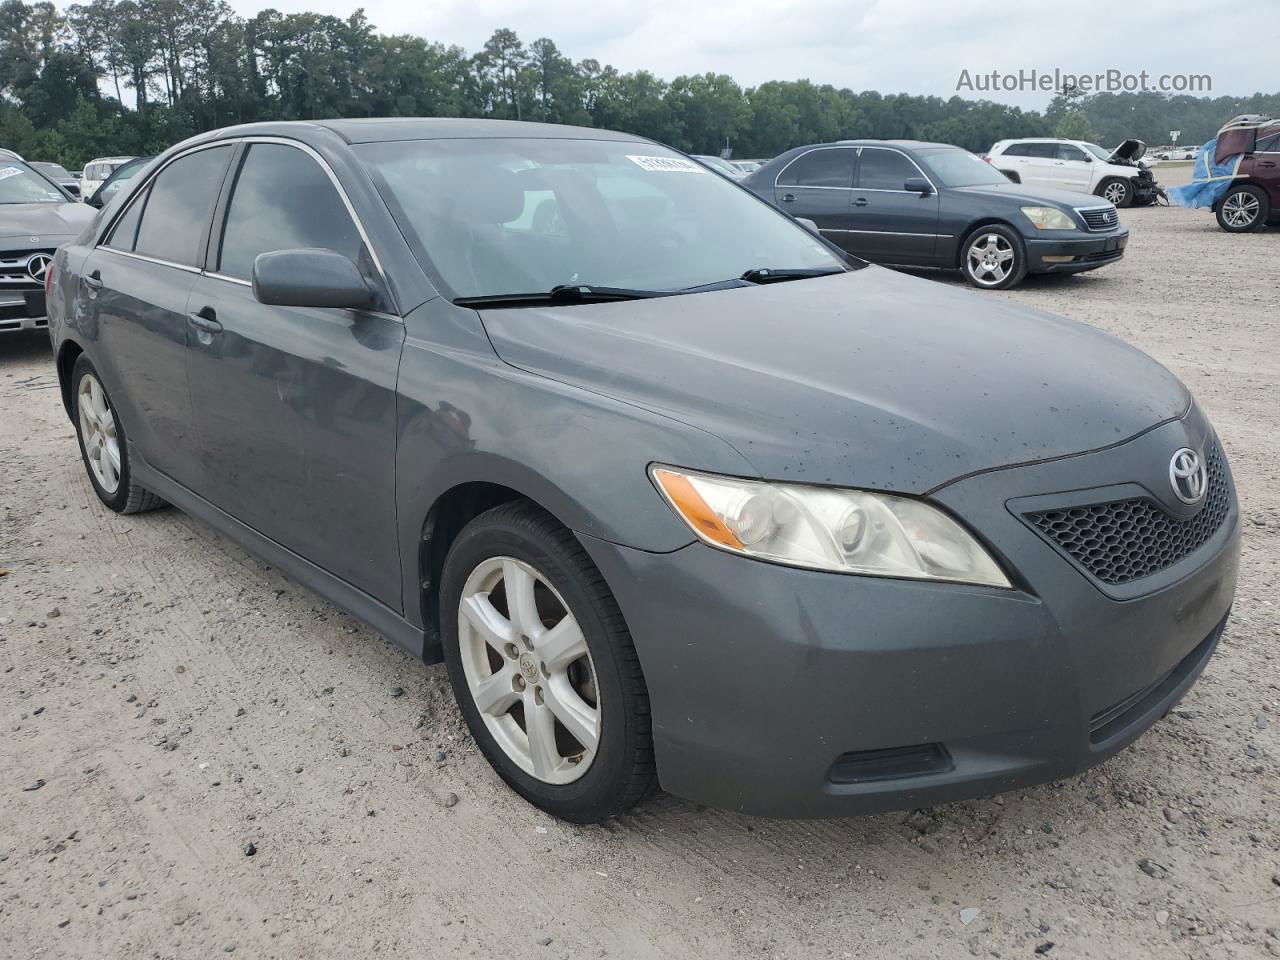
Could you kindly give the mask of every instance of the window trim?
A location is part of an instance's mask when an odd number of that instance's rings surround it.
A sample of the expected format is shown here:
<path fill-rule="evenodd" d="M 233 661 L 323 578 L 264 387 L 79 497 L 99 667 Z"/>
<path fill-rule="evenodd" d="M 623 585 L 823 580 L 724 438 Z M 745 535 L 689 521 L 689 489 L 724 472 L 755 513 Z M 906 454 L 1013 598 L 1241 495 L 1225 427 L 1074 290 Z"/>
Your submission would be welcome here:
<path fill-rule="evenodd" d="M 242 145 L 257 143 L 272 143 L 296 148 L 311 157 L 320 167 L 336 190 L 368 251 L 388 302 L 394 310 L 398 310 L 382 263 L 365 227 L 348 194 L 326 159 L 310 145 L 286 137 L 266 135 L 256 135 L 212 140 L 193 145 L 170 157 L 146 176 L 127 201 L 97 233 L 93 248 L 159 265 L 171 267 L 214 279 L 252 287 L 252 282 L 207 269 L 214 219 L 221 219 L 221 225 L 225 225 L 225 216 L 230 187 L 228 176 L 233 165 L 239 162 L 236 153 L 243 155 Z M 222 146 L 231 146 L 233 151 L 212 211 L 206 223 L 207 232 L 201 266 L 193 266 L 107 246 L 104 241 L 134 202 L 146 202 L 143 198 L 156 178 L 172 163 L 195 152 Z M 402 317 L 396 312 L 365 310 L 360 312 L 402 321 Z M 146 211 L 144 207 L 140 214 L 139 224 Z"/>
<path fill-rule="evenodd" d="M 892 151 L 899 154 L 905 158 L 930 185 L 934 196 L 940 195 L 940 191 L 932 179 L 911 156 L 899 148 L 887 145 L 868 145 L 859 146 L 857 154 L 857 163 L 855 167 L 855 191 L 877 192 L 908 193 L 912 192 L 901 189 L 860 187 L 856 185 L 860 178 L 862 153 L 863 149 Z"/>

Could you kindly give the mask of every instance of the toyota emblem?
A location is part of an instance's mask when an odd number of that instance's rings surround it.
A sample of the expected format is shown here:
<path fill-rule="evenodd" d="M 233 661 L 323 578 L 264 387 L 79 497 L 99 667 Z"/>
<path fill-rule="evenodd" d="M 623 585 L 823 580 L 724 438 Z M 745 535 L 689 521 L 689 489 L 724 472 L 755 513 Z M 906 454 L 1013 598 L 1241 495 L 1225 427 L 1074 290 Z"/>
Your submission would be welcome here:
<path fill-rule="evenodd" d="M 26 270 L 30 278 L 42 284 L 49 269 L 53 261 L 53 257 L 47 254 L 42 253 L 32 254 L 27 261 L 26 266 Z"/>
<path fill-rule="evenodd" d="M 1205 465 L 1200 455 L 1189 448 L 1181 448 L 1173 454 L 1169 467 L 1169 477 L 1175 496 L 1184 503 L 1190 505 L 1197 504 L 1204 498 L 1207 486 Z"/>

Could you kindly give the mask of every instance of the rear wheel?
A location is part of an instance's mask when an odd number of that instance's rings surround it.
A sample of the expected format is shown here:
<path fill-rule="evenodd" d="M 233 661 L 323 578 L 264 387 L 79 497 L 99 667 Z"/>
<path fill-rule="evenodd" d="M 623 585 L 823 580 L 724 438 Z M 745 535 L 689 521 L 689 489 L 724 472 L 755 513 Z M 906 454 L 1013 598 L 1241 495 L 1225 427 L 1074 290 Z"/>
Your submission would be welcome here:
<path fill-rule="evenodd" d="M 1270 214 L 1268 197 L 1262 190 L 1250 185 L 1230 188 L 1219 203 L 1216 210 L 1217 221 L 1222 229 L 1229 232 L 1246 232 L 1254 230 L 1266 222 Z"/>
<path fill-rule="evenodd" d="M 985 289 L 1004 289 L 1014 286 L 1023 279 L 1027 270 L 1027 259 L 1023 243 L 1017 233 L 1007 226 L 997 224 L 978 228 L 964 240 L 961 250 L 961 268 L 966 277 L 973 285 Z"/>
<path fill-rule="evenodd" d="M 441 585 L 441 614 L 445 657 L 452 686 L 463 716 L 483 753 L 500 776 L 528 801 L 556 816 L 574 822 L 597 822 L 628 810 L 652 788 L 655 779 L 648 696 L 630 635 L 609 589 L 575 537 L 542 510 L 524 501 L 496 507 L 468 523 L 449 550 Z"/>
<path fill-rule="evenodd" d="M 132 480 L 126 440 L 123 426 L 92 364 L 86 355 L 81 354 L 73 368 L 72 379 L 76 428 L 83 461 L 91 483 L 100 500 L 111 510 L 125 515 L 163 507 L 166 502 Z"/>
<path fill-rule="evenodd" d="M 1135 193 L 1129 180 L 1122 178 L 1110 178 L 1103 181 L 1098 188 L 1097 194 L 1110 202 L 1118 208 L 1124 208 L 1132 205 Z"/>

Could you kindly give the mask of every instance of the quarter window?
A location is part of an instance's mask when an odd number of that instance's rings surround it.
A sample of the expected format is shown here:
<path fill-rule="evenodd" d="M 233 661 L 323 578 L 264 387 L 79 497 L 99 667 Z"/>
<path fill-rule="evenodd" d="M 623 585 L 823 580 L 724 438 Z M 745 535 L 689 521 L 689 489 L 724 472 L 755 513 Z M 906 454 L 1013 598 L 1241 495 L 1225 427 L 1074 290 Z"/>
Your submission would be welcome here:
<path fill-rule="evenodd" d="M 211 213 L 233 148 L 228 145 L 203 149 L 179 158 L 166 166 L 152 182 L 138 229 L 134 249 L 137 253 L 163 260 L 190 266 L 200 266 Z"/>
<path fill-rule="evenodd" d="M 297 148 L 281 144 L 251 143 L 235 181 L 222 236 L 217 272 L 241 279 L 250 279 L 255 258 L 261 253 L 287 249 L 325 248 L 359 261 L 362 239 L 343 201 L 324 170 L 309 156 Z"/>
<path fill-rule="evenodd" d="M 1028 156 L 1030 145 L 1025 143 L 1016 143 L 1010 145 L 1003 151 L 1003 155 L 1008 156 Z"/>
<path fill-rule="evenodd" d="M 858 187 L 865 189 L 892 190 L 903 190 L 906 179 L 920 176 L 919 172 L 911 161 L 904 155 L 895 151 L 876 148 L 864 148 L 861 153 L 859 166 Z"/>
<path fill-rule="evenodd" d="M 854 153 L 852 149 L 837 148 L 813 150 L 792 162 L 777 180 L 779 186 L 852 187 Z"/>
<path fill-rule="evenodd" d="M 137 197 L 133 199 L 128 208 L 116 223 L 104 243 L 105 246 L 122 251 L 132 251 L 134 247 L 140 215 L 146 201 L 146 188 L 144 188 Z"/>

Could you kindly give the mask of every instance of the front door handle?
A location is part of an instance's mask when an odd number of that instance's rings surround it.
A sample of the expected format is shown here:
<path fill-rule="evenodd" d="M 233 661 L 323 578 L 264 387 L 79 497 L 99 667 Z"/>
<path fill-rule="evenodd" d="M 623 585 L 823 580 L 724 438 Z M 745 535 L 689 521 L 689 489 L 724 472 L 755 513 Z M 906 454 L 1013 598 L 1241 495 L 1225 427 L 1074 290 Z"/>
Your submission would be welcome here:
<path fill-rule="evenodd" d="M 189 313 L 188 318 L 189 323 L 198 330 L 208 334 L 220 333 L 223 329 L 222 324 L 217 321 L 215 311 L 207 306 L 196 312 Z"/>
<path fill-rule="evenodd" d="M 1258 161 L 1257 165 L 1261 167 L 1269 167 L 1269 168 L 1277 166 L 1276 161 L 1266 160 L 1261 160 L 1263 161 Z"/>
<path fill-rule="evenodd" d="M 794 194 L 787 193 L 789 194 L 784 194 L 781 198 L 781 202 L 789 203 L 794 202 L 796 198 Z"/>
<path fill-rule="evenodd" d="M 864 197 L 859 197 L 853 200 L 853 206 L 866 207 L 869 203 L 868 199 Z"/>

